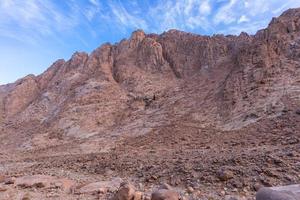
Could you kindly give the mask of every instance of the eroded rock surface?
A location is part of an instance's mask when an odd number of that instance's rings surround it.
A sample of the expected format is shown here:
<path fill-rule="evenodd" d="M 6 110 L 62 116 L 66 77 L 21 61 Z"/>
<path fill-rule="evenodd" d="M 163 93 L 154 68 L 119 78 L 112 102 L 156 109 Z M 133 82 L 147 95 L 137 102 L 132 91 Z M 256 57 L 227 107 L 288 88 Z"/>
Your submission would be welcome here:
<path fill-rule="evenodd" d="M 254 196 L 254 191 L 260 186 L 272 186 L 296 183 L 300 181 L 299 172 L 300 117 L 299 113 L 300 97 L 300 9 L 290 9 L 271 21 L 267 28 L 259 31 L 254 35 L 242 33 L 238 36 L 202 36 L 175 30 L 171 30 L 160 34 L 147 34 L 140 30 L 134 32 L 131 37 L 114 44 L 104 44 L 89 54 L 77 52 L 68 60 L 58 60 L 45 72 L 37 76 L 30 75 L 20 79 L 14 83 L 0 86 L 0 175 L 15 177 L 36 174 L 63 177 L 88 184 L 110 179 L 114 177 L 128 178 L 135 183 L 144 183 L 143 189 L 149 191 L 162 182 L 181 188 L 193 187 L 201 198 L 224 199 L 227 194 L 236 193 L 242 196 Z M 19 198 L 26 193 L 15 193 L 9 188 L 1 186 L 7 198 Z M 79 193 L 87 199 L 92 198 L 87 189 L 101 191 L 90 185 Z M 47 197 L 28 192 L 31 199 Z M 51 199 L 66 197 L 49 192 Z M 227 171 L 219 171 L 225 167 Z"/>

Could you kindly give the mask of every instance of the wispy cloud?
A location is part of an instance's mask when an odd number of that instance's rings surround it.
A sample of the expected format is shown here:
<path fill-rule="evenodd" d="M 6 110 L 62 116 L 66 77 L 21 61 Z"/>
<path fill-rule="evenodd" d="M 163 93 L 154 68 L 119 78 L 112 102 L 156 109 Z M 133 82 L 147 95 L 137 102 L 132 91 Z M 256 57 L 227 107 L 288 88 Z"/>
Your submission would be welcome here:
<path fill-rule="evenodd" d="M 209 16 L 211 13 L 212 8 L 209 0 L 187 0 L 179 1 L 175 2 L 171 0 L 161 2 L 155 6 L 150 9 L 149 14 L 152 20 L 158 22 L 154 28 L 159 31 L 162 31 L 175 28 L 176 29 L 189 30 L 193 30 L 196 28 L 207 30 L 211 29 L 210 28 L 209 23 Z"/>
<path fill-rule="evenodd" d="M 106 2 L 98 0 L 86 0 L 86 3 L 79 3 L 82 1 L 71 0 L 67 0 L 60 3 L 50 0 L 2 0 L 0 3 L 0 37 L 5 37 L 24 42 L 33 43 L 50 36 L 59 40 L 59 36 L 61 32 L 74 32 L 76 28 L 83 27 L 88 30 L 93 37 L 97 37 L 98 30 L 94 27 L 110 28 L 125 33 L 129 30 L 141 28 L 149 32 L 161 32 L 172 28 L 207 34 L 215 33 L 233 33 L 237 34 L 242 31 L 248 31 L 253 34 L 256 29 L 266 26 L 272 15 L 277 15 L 287 8 L 300 6 L 300 2 L 293 0 L 286 0 L 283 4 L 281 0 L 187 0 L 177 1 L 173 0 L 159 1 L 155 3 L 147 1 L 143 3 L 133 0 L 126 3 L 116 0 L 111 0 Z"/>
<path fill-rule="evenodd" d="M 109 6 L 111 10 L 112 18 L 116 21 L 112 21 L 118 23 L 120 27 L 119 28 L 123 30 L 129 27 L 138 29 L 139 28 L 146 30 L 148 29 L 148 25 L 147 23 L 142 17 L 138 16 L 137 16 L 133 13 L 135 12 L 129 11 L 124 7 L 122 3 L 118 2 L 109 1 Z"/>
<path fill-rule="evenodd" d="M 47 0 L 33 0 L 29 1 L 17 0 L 5 0 L 0 2 L 0 29 L 7 29 L 7 32 L 0 32 L 0 36 L 11 37 L 15 39 L 18 38 L 22 41 L 25 37 L 29 41 L 33 42 L 38 39 L 44 36 L 53 35 L 59 32 L 67 30 L 76 26 L 77 22 L 72 13 L 70 15 L 60 12 L 59 8 L 52 2 Z"/>
<path fill-rule="evenodd" d="M 0 0 L 0 79 L 6 81 L 17 79 L 23 74 L 42 71 L 55 59 L 61 57 L 67 58 L 76 50 L 90 51 L 105 41 L 114 42 L 126 37 L 135 29 L 143 29 L 147 32 L 161 33 L 173 28 L 196 33 L 210 35 L 215 33 L 232 34 L 238 34 L 243 31 L 253 34 L 259 29 L 266 27 L 273 16 L 277 16 L 285 10 L 292 7 L 300 7 L 300 0 L 294 0 L 174 0 L 155 1 L 149 0 L 133 0 L 127 1 L 117 0 L 6 0 Z M 10 71 L 10 76 L 5 72 Z M 19 59 L 15 59 L 16 53 Z M 21 72 L 17 75 L 16 71 Z"/>
<path fill-rule="evenodd" d="M 59 1 L 49 0 L 0 0 L 0 37 L 5 37 L 27 42 L 32 43 L 50 36 L 59 39 L 62 32 L 75 32 L 79 28 L 86 28 L 94 38 L 97 34 L 104 30 L 116 30 L 124 33 L 140 28 L 150 32 L 161 32 L 172 28 L 200 33 L 211 34 L 215 32 L 228 33 L 237 33 L 243 31 L 255 32 L 255 30 L 266 26 L 272 15 L 277 15 L 287 8 L 300 6 L 300 2 L 293 0 L 285 0 L 283 4 L 281 0 L 205 0 L 185 0 L 177 1 L 173 0 L 157 1 L 143 1 L 131 0 L 126 3 L 118 0 L 103 1 L 97 0 L 88 0 L 84 3 L 74 0 Z"/>
<path fill-rule="evenodd" d="M 238 23 L 238 24 L 246 22 L 249 22 L 250 20 L 247 16 L 243 15 L 239 18 Z"/>
<path fill-rule="evenodd" d="M 221 23 L 228 24 L 232 23 L 232 22 L 236 21 L 235 12 L 231 12 L 234 10 L 232 10 L 235 5 L 237 2 L 237 0 L 229 0 L 229 2 L 227 3 L 218 10 L 213 19 L 214 24 L 217 25 Z"/>

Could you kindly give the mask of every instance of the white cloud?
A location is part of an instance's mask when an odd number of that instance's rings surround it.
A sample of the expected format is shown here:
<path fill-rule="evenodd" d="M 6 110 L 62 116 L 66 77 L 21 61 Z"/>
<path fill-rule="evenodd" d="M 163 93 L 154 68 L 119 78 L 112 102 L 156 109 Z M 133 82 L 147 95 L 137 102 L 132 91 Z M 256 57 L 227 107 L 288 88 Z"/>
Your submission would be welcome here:
<path fill-rule="evenodd" d="M 98 0 L 89 0 L 90 3 L 97 7 L 101 5 L 100 4 Z"/>
<path fill-rule="evenodd" d="M 72 32 L 78 27 L 82 26 L 90 31 L 95 38 L 99 32 L 99 27 L 112 27 L 122 32 L 139 28 L 146 30 L 148 32 L 161 32 L 172 28 L 202 33 L 207 33 L 222 32 L 226 29 L 229 33 L 248 30 L 254 31 L 254 28 L 263 28 L 273 15 L 277 15 L 288 8 L 293 7 L 300 6 L 300 1 L 290 0 L 285 0 L 283 4 L 281 0 L 193 0 L 183 0 L 179 1 L 171 0 L 160 1 L 147 3 L 133 0 L 126 4 L 122 1 L 114 0 L 107 1 L 93 0 L 88 0 L 84 5 L 76 0 L 67 0 L 62 2 L 67 5 L 63 10 L 59 4 L 52 0 L 0 0 L 0 36 L 31 42 L 50 36 L 59 38 L 59 34 L 66 31 Z M 99 24 L 98 29 L 95 28 L 95 23 Z"/>
<path fill-rule="evenodd" d="M 145 20 L 141 18 L 135 16 L 131 14 L 127 10 L 121 3 L 113 3 L 111 0 L 109 4 L 113 15 L 117 21 L 121 26 L 128 27 L 132 27 L 138 29 L 148 29 L 148 26 Z M 124 28 L 120 27 L 118 28 L 122 29 Z"/>
<path fill-rule="evenodd" d="M 211 12 L 211 8 L 210 4 L 208 0 L 206 0 L 201 3 L 200 4 L 199 10 L 201 14 L 205 15 L 209 15 Z"/>
<path fill-rule="evenodd" d="M 229 2 L 219 9 L 215 16 L 213 20 L 215 25 L 221 24 L 219 23 L 227 24 L 227 25 L 235 21 L 236 21 L 236 19 L 234 15 L 233 9 L 235 5 L 237 2 L 237 0 L 230 0 Z"/>
<path fill-rule="evenodd" d="M 246 22 L 249 22 L 250 20 L 247 16 L 243 15 L 239 18 L 238 23 L 238 24 Z"/>
<path fill-rule="evenodd" d="M 211 13 L 211 9 L 210 0 L 188 0 L 178 1 L 174 2 L 173 0 L 169 0 L 165 1 L 160 1 L 156 6 L 151 8 L 149 14 L 152 20 L 159 23 L 155 24 L 155 29 L 159 31 L 159 32 L 171 29 L 192 30 L 199 28 L 206 30 L 208 30 L 212 27 L 209 24 L 209 19 L 208 17 Z"/>
<path fill-rule="evenodd" d="M 0 7 L 0 29 L 7 29 L 6 33 L 0 32 L 0 36 L 10 37 L 15 39 L 18 34 L 20 38 L 25 37 L 31 37 L 30 41 L 32 42 L 44 36 L 49 35 L 54 35 L 59 32 L 69 29 L 75 26 L 77 22 L 73 15 L 69 15 L 65 13 L 60 12 L 57 8 L 55 4 L 48 0 L 33 0 L 29 1 L 15 0 L 6 0 L 1 2 Z"/>

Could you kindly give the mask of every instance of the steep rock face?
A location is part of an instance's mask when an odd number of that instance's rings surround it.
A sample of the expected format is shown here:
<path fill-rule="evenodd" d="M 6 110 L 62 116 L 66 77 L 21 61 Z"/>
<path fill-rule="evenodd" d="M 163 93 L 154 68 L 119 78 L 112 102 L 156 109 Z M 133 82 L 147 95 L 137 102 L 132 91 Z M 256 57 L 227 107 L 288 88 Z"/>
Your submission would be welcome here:
<path fill-rule="evenodd" d="M 288 98 L 295 102 L 299 102 L 299 91 L 300 87 L 299 82 L 299 38 L 299 11 L 295 10 L 289 10 L 282 14 L 280 18 L 272 20 L 268 28 L 260 31 L 255 35 L 251 42 L 241 48 L 237 56 L 237 66 L 230 75 L 224 86 L 224 90 L 221 91 L 222 107 L 220 111 L 230 122 L 227 124 L 229 128 L 239 127 L 257 120 L 263 117 L 279 115 L 287 107 L 283 103 L 283 98 Z"/>
<path fill-rule="evenodd" d="M 9 94 L 5 97 L 4 102 L 4 107 L 6 111 L 6 113 L 5 113 L 7 117 L 11 117 L 21 112 L 31 103 L 35 100 L 39 92 L 39 88 L 38 84 L 35 79 L 35 76 L 31 75 L 29 75 L 24 78 L 17 81 L 14 85 L 14 86 L 13 90 L 9 92 Z"/>
<path fill-rule="evenodd" d="M 242 32 L 239 36 L 230 36 L 216 35 L 211 37 L 192 34 L 175 30 L 171 30 L 160 35 L 152 34 L 146 34 L 140 30 L 133 32 L 130 38 L 114 45 L 105 44 L 89 54 L 76 52 L 68 61 L 58 60 L 45 72 L 37 77 L 29 76 L 19 80 L 15 83 L 0 87 L 0 122 L 7 132 L 11 131 L 10 126 L 6 128 L 8 122 L 17 124 L 14 130 L 26 132 L 27 128 L 24 124 L 30 124 L 34 121 L 37 125 L 36 133 L 43 132 L 45 137 L 65 139 L 71 137 L 85 139 L 91 138 L 95 143 L 108 144 L 117 137 L 128 135 L 132 136 L 157 131 L 164 127 L 169 126 L 213 127 L 222 130 L 237 129 L 264 118 L 280 116 L 290 105 L 286 103 L 299 104 L 300 26 L 299 9 L 293 9 L 283 13 L 278 19 L 273 19 L 268 28 L 259 31 L 254 37 Z"/>
<path fill-rule="evenodd" d="M 178 78 L 183 77 L 187 78 L 194 75 L 201 73 L 201 70 L 208 70 L 211 68 L 217 68 L 223 60 L 223 59 L 231 56 L 232 52 L 230 52 L 231 39 L 230 37 L 218 36 L 211 37 L 194 35 L 175 30 L 171 30 L 163 34 L 162 35 L 159 40 L 162 45 L 165 58 L 167 59 L 175 73 Z"/>

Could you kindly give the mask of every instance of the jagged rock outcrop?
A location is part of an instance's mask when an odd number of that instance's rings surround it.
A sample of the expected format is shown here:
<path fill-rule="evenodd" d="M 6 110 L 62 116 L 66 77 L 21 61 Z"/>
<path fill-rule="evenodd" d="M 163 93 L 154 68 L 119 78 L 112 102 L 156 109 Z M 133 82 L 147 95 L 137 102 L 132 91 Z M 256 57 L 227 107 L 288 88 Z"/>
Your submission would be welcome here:
<path fill-rule="evenodd" d="M 299 138 L 300 120 L 299 116 L 300 94 L 300 8 L 287 10 L 279 17 L 273 19 L 267 28 L 259 31 L 254 36 L 243 33 L 237 36 L 228 35 L 201 36 L 176 30 L 172 30 L 159 34 L 147 34 L 140 30 L 133 32 L 130 38 L 115 44 L 104 44 L 91 53 L 76 52 L 69 60 L 58 60 L 45 72 L 37 76 L 30 75 L 13 83 L 0 86 L 0 175 L 10 173 L 14 176 L 40 174 L 69 176 L 75 180 L 81 180 L 90 175 L 94 180 L 83 180 L 84 183 L 94 183 L 78 193 L 85 195 L 92 193 L 100 193 L 100 189 L 94 189 L 113 177 L 129 178 L 134 182 L 140 181 L 151 191 L 154 183 L 165 182 L 175 186 L 196 188 L 187 194 L 196 198 L 203 195 L 208 199 L 215 196 L 207 195 L 207 187 L 223 198 L 219 194 L 236 193 L 248 194 L 258 185 L 267 186 L 299 182 Z M 158 194 L 157 198 L 166 198 L 165 194 Z M 145 193 L 145 198 L 150 198 L 150 193 Z"/>
<path fill-rule="evenodd" d="M 296 8 L 283 13 L 281 17 L 272 19 L 269 27 L 252 36 L 243 33 L 239 36 L 230 36 L 216 35 L 211 37 L 192 34 L 175 30 L 171 30 L 160 35 L 151 34 L 147 35 L 141 30 L 135 31 L 130 38 L 114 45 L 104 44 L 89 55 L 85 53 L 75 53 L 69 61 L 58 60 L 45 72 L 37 77 L 29 76 L 7 86 L 1 86 L 0 113 L 2 122 L 9 120 L 21 122 L 40 121 L 40 126 L 48 128 L 48 132 L 54 131 L 61 131 L 68 136 L 80 136 L 84 132 L 90 135 L 122 129 L 147 126 L 151 127 L 163 124 L 170 124 L 174 121 L 185 121 L 185 118 L 204 127 L 213 126 L 223 129 L 236 129 L 265 117 L 278 116 L 286 107 L 282 101 L 283 97 L 290 97 L 296 101 L 299 93 L 299 54 L 300 50 L 299 33 L 299 12 Z M 156 100 L 149 104 L 143 100 L 138 104 L 139 99 L 148 99 L 155 96 Z M 157 116 L 150 113 L 155 113 L 158 108 L 161 115 Z M 164 118 L 163 122 L 160 117 Z"/>

